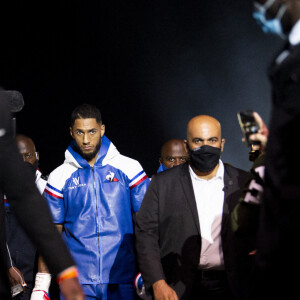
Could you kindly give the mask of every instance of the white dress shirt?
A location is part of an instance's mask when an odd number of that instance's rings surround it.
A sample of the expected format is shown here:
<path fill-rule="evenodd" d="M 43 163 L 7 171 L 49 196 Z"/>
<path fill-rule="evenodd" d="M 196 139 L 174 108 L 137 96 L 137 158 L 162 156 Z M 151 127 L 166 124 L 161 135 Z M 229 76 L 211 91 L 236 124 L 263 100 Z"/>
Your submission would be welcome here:
<path fill-rule="evenodd" d="M 219 165 L 216 176 L 209 180 L 200 179 L 195 173 L 191 167 L 189 167 L 194 192 L 195 196 L 199 219 L 202 242 L 199 266 L 200 269 L 224 269 L 224 263 L 222 246 L 221 235 L 221 228 L 223 208 L 224 198 L 224 166 L 221 160 L 219 160 Z"/>

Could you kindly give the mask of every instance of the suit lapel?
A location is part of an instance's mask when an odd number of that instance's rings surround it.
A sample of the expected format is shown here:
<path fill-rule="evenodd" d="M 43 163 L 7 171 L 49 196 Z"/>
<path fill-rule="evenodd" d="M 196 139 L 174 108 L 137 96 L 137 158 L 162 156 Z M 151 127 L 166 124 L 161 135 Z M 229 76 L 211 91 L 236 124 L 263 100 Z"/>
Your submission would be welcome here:
<path fill-rule="evenodd" d="M 183 188 L 184 195 L 187 201 L 191 211 L 195 224 L 200 236 L 200 225 L 199 220 L 197 207 L 193 188 L 191 179 L 189 171 L 189 165 L 185 164 L 182 169 L 181 178 L 182 190 Z"/>
<path fill-rule="evenodd" d="M 222 233 L 225 227 L 226 228 L 227 228 L 227 224 L 231 221 L 230 218 L 230 213 L 232 205 L 232 196 L 234 189 L 236 180 L 235 179 L 230 173 L 228 167 L 227 169 L 226 164 L 224 164 L 224 170 L 225 168 L 224 177 L 224 202 L 223 207 L 222 226 Z"/>

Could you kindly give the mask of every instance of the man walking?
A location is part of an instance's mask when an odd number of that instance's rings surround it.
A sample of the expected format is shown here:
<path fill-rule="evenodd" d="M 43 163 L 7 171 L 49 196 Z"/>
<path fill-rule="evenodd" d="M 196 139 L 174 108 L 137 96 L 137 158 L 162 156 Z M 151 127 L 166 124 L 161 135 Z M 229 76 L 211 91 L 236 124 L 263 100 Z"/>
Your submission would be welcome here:
<path fill-rule="evenodd" d="M 220 157 L 224 147 L 225 139 L 221 138 L 221 125 L 215 118 L 205 115 L 199 115 L 190 120 L 187 129 L 187 147 L 189 155 L 189 162 L 153 176 L 137 217 L 136 232 L 136 244 L 139 266 L 147 289 L 153 291 L 154 299 L 246 299 L 248 278 L 251 259 L 248 255 L 244 255 L 232 230 L 230 220 L 230 213 L 241 194 L 240 190 L 244 185 L 248 176 L 246 172 L 223 163 Z"/>
<path fill-rule="evenodd" d="M 141 166 L 136 160 L 121 155 L 111 141 L 104 135 L 105 129 L 100 112 L 94 105 L 84 104 L 75 108 L 71 116 L 71 122 L 70 133 L 73 139 L 65 154 L 65 162 L 50 174 L 44 194 L 48 202 L 54 221 L 62 234 L 78 266 L 79 272 L 79 280 L 88 299 L 135 299 L 134 278 L 136 274 L 133 238 L 133 226 L 132 215 L 138 211 L 144 196 L 149 180 Z"/>

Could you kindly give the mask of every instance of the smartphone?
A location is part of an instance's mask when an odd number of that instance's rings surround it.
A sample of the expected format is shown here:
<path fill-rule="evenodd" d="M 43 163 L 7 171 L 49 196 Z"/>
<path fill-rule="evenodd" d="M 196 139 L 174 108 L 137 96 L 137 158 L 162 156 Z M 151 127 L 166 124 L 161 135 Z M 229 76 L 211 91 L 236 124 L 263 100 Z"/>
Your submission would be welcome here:
<path fill-rule="evenodd" d="M 250 135 L 258 132 L 259 131 L 259 127 L 253 115 L 253 110 L 247 110 L 243 111 L 239 111 L 237 114 L 238 119 L 243 135 L 244 136 L 246 145 L 249 147 L 252 145 L 258 145 L 261 143 L 258 141 L 251 141 L 249 138 Z"/>
<path fill-rule="evenodd" d="M 23 292 L 24 291 L 22 285 L 20 284 L 18 284 L 11 287 L 12 298 L 13 297 L 14 297 Z"/>

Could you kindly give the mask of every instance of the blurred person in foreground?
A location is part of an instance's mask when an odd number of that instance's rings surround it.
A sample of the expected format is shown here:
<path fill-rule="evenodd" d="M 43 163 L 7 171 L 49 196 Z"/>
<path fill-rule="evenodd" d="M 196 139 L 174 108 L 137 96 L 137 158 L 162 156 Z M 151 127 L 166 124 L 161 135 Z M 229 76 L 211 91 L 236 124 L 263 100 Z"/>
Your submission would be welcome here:
<path fill-rule="evenodd" d="M 298 247 L 294 245 L 300 230 L 300 163 L 298 146 L 296 142 L 299 136 L 300 118 L 300 0 L 255 0 L 253 4 L 253 16 L 265 33 L 271 33 L 282 39 L 285 45 L 275 57 L 269 67 L 268 73 L 271 84 L 272 94 L 272 107 L 269 127 L 269 134 L 266 148 L 264 190 L 259 223 L 256 259 L 258 282 L 261 291 L 259 295 L 263 298 L 282 297 L 287 299 L 292 298 L 298 293 L 298 277 L 291 274 L 300 269 L 300 264 Z"/>
<path fill-rule="evenodd" d="M 35 184 L 33 174 L 25 165 L 17 147 L 15 139 L 13 135 L 12 120 L 8 103 L 6 99 L 0 95 L 0 188 L 2 195 L 5 194 L 17 219 L 45 259 L 50 269 L 59 282 L 62 292 L 67 300 L 80 300 L 85 299 L 77 278 L 77 269 L 73 260 L 63 241 L 52 222 L 52 218 L 45 200 L 40 194 Z M 0 299 L 11 299 L 10 285 L 8 277 L 5 225 L 4 202 L 1 200 L 0 207 Z"/>
<path fill-rule="evenodd" d="M 12 286 L 19 283 L 25 285 L 24 292 L 13 298 L 20 300 L 30 299 L 36 270 L 36 257 L 37 253 L 36 248 L 15 217 L 9 204 L 9 199 L 5 199 L 6 227 L 6 232 L 8 251 L 9 278 Z M 31 138 L 22 134 L 18 134 L 16 137 L 17 146 L 26 166 L 30 169 L 34 177 L 36 186 L 41 194 L 43 193 L 47 182 L 38 168 L 39 158 L 39 154 L 36 150 L 36 146 Z"/>

